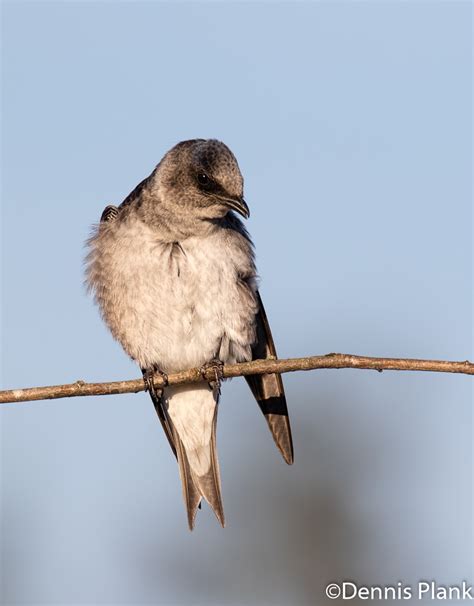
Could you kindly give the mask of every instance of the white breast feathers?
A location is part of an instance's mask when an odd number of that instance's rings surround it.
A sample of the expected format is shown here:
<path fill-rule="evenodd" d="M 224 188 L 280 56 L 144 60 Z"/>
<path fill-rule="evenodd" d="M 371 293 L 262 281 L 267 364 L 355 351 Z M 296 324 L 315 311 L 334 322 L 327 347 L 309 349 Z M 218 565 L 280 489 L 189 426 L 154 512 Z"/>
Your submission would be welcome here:
<path fill-rule="evenodd" d="M 163 243 L 153 230 L 137 218 L 130 218 L 124 221 L 102 224 L 91 240 L 88 260 L 87 279 L 105 320 L 114 336 L 122 345 L 129 355 L 145 368 L 155 364 L 166 373 L 200 366 L 216 357 L 228 364 L 251 359 L 251 346 L 255 339 L 255 315 L 257 311 L 255 268 L 250 243 L 243 235 L 231 229 L 218 229 L 205 237 L 190 237 L 178 243 Z"/>

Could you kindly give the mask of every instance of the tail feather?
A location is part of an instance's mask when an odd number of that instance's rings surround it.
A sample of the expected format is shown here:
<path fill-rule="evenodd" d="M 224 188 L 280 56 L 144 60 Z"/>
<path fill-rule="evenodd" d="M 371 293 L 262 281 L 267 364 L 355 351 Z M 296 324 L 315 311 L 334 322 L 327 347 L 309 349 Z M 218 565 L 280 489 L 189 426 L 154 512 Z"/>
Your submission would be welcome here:
<path fill-rule="evenodd" d="M 225 524 L 222 500 L 219 466 L 217 455 L 216 440 L 217 408 L 217 395 L 204 383 L 198 386 L 179 386 L 165 388 L 166 412 L 173 435 L 173 439 L 176 449 L 183 491 L 183 497 L 187 511 L 189 528 L 193 530 L 196 513 L 202 497 L 208 502 L 222 526 Z"/>
<path fill-rule="evenodd" d="M 217 455 L 216 432 L 218 403 L 216 403 L 214 418 L 212 427 L 211 440 L 209 444 L 210 456 L 210 470 L 203 476 L 197 476 L 195 479 L 203 496 L 209 504 L 223 528 L 225 526 L 225 522 L 222 498 L 220 474 L 219 464 Z"/>
<path fill-rule="evenodd" d="M 190 530 L 193 530 L 196 514 L 201 501 L 201 492 L 196 485 L 187 457 L 183 444 L 178 435 L 175 433 L 174 441 L 177 447 L 177 457 L 182 485 L 183 497 L 187 511 L 188 523 Z"/>

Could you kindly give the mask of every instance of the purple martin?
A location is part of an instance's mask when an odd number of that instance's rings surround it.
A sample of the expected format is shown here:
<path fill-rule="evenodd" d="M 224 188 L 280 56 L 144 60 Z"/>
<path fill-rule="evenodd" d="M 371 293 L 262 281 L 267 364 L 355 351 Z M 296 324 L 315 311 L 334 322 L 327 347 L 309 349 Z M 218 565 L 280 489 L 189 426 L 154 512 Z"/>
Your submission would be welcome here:
<path fill-rule="evenodd" d="M 152 173 L 139 184 L 118 207 L 108 205 L 88 242 L 87 283 L 112 334 L 131 358 L 138 363 L 167 438 L 178 462 L 189 525 L 191 530 L 202 498 L 207 501 L 224 527 L 224 519 L 219 468 L 216 447 L 216 425 L 222 365 L 257 359 L 276 358 L 276 352 L 268 322 L 257 287 L 257 276 L 252 242 L 240 218 L 249 218 L 249 209 L 243 197 L 243 180 L 236 158 L 226 145 L 216 140 L 195 139 L 181 142 L 168 151 Z M 279 373 L 245 377 L 265 417 L 276 444 L 288 465 L 293 462 L 293 446 L 283 383 Z M 176 386 L 167 385 L 162 389 L 155 389 L 153 378 L 157 373 L 167 380 L 167 374 L 192 368 L 213 369 L 216 381 Z"/>

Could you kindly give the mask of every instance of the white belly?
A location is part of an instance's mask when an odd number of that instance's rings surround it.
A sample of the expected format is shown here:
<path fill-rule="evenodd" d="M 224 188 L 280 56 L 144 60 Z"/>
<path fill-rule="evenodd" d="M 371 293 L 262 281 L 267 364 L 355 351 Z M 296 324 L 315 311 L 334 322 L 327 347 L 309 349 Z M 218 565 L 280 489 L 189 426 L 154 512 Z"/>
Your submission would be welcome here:
<path fill-rule="evenodd" d="M 226 234 L 219 232 L 205 238 L 187 238 L 179 246 L 160 242 L 153 231 L 141 222 L 118 229 L 107 248 L 110 252 L 110 260 L 102 258 L 103 273 L 101 280 L 105 287 L 98 298 L 105 319 L 114 335 L 131 357 L 144 368 L 156 363 L 165 373 L 200 366 L 215 357 L 229 363 L 251 359 L 251 346 L 255 338 L 255 317 L 257 306 L 253 281 L 250 286 L 238 278 L 242 273 L 247 274 L 252 263 L 238 242 L 240 235 L 235 234 L 235 241 Z"/>

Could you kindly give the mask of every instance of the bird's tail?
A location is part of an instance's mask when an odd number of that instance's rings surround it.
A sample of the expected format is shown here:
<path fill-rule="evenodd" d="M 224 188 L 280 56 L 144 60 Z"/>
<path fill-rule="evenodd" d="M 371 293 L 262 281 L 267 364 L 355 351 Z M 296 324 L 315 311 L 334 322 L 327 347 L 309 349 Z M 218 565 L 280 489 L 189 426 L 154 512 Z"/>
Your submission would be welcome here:
<path fill-rule="evenodd" d="M 208 502 L 223 527 L 225 523 L 222 501 L 220 477 L 216 446 L 216 430 L 218 399 L 218 394 L 205 383 L 196 385 L 168 386 L 164 391 L 166 414 L 169 419 L 177 455 L 183 491 L 183 496 L 187 510 L 189 528 L 193 530 L 196 513 L 202 497 Z"/>

